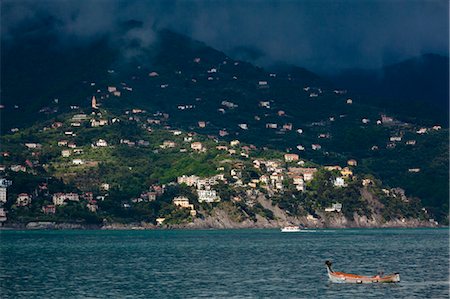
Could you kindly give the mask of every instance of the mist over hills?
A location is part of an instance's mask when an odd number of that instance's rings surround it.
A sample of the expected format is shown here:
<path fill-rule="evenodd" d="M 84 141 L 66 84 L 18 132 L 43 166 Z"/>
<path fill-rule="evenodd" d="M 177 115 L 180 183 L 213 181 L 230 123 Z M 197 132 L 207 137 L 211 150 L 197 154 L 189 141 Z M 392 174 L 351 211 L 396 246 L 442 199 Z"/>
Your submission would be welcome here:
<path fill-rule="evenodd" d="M 433 54 L 424 54 L 424 55 L 386 66 L 380 69 L 357 69 L 347 70 L 333 76 L 332 79 L 337 85 L 347 88 L 358 94 L 367 96 L 365 98 L 368 104 L 378 105 L 402 114 L 419 119 L 430 119 L 448 125 L 449 95 L 449 58 L 445 56 Z"/>

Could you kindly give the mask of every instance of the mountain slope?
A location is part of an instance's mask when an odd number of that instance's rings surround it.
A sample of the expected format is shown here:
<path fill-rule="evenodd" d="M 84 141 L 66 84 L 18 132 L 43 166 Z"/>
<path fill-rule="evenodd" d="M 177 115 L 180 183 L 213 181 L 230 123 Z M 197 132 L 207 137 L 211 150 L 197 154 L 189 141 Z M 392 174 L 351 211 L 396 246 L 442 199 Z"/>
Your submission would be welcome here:
<path fill-rule="evenodd" d="M 425 120 L 417 117 L 408 123 L 399 121 L 407 112 L 382 117 L 389 109 L 372 104 L 364 97 L 351 97 L 349 92 L 331 89 L 329 82 L 312 73 L 300 68 L 285 68 L 270 72 L 242 61 L 237 61 L 221 52 L 173 32 L 165 30 L 160 32 L 157 41 L 148 48 L 138 50 L 145 60 L 126 60 L 105 39 L 85 44 L 82 48 L 57 50 L 39 45 L 19 50 L 13 47 L 1 53 L 9 58 L 9 63 L 2 68 L 2 77 L 6 79 L 3 89 L 5 107 L 2 111 L 2 129 L 27 127 L 37 119 L 55 120 L 63 113 L 71 111 L 70 106 L 79 106 L 85 110 L 90 106 L 92 95 L 96 96 L 100 105 L 115 115 L 121 115 L 130 109 L 147 110 L 158 116 L 164 115 L 169 126 L 227 141 L 237 139 L 253 145 L 294 153 L 315 163 L 345 165 L 349 159 L 356 159 L 364 173 L 377 173 L 386 185 L 405 187 L 408 195 L 420 197 L 426 207 L 433 211 L 437 218 L 445 218 L 448 210 L 448 130 L 426 126 L 426 134 L 418 134 Z M 33 63 L 34 58 L 37 69 L 27 73 L 26 66 Z M 108 92 L 108 87 L 115 87 L 121 96 Z M 414 141 L 414 145 L 408 145 L 407 141 Z M 409 169 L 420 169 L 411 173 Z M 429 182 L 425 187 L 423 181 Z"/>

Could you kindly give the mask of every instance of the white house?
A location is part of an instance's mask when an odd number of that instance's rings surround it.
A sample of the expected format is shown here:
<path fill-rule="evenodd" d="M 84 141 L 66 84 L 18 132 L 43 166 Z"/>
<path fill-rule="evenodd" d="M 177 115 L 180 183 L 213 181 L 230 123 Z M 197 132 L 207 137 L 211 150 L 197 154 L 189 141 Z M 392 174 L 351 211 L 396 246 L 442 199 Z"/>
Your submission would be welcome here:
<path fill-rule="evenodd" d="M 106 141 L 102 139 L 98 139 L 100 140 L 96 141 L 95 145 L 98 147 L 107 147 L 108 145 Z"/>
<path fill-rule="evenodd" d="M 337 177 L 334 181 L 334 186 L 337 187 L 346 187 L 346 185 L 344 180 L 345 179 L 341 177 Z"/>
<path fill-rule="evenodd" d="M 32 199 L 30 195 L 26 193 L 22 193 L 20 194 L 19 194 L 16 200 L 17 206 L 26 206 L 30 204 Z"/>
<path fill-rule="evenodd" d="M 342 204 L 340 203 L 333 203 L 331 207 L 325 208 L 325 212 L 341 212 L 342 208 Z"/>
<path fill-rule="evenodd" d="M 72 164 L 77 165 L 83 165 L 85 162 L 81 159 L 73 159 L 72 162 Z"/>
<path fill-rule="evenodd" d="M 66 200 L 71 201 L 79 201 L 79 195 L 75 193 L 55 193 L 53 196 L 53 201 L 54 205 L 58 206 L 59 205 L 64 205 Z"/>
<path fill-rule="evenodd" d="M 197 192 L 199 200 L 199 202 L 207 202 L 209 203 L 216 202 L 220 201 L 220 197 L 217 195 L 215 190 L 202 190 L 198 189 Z"/>

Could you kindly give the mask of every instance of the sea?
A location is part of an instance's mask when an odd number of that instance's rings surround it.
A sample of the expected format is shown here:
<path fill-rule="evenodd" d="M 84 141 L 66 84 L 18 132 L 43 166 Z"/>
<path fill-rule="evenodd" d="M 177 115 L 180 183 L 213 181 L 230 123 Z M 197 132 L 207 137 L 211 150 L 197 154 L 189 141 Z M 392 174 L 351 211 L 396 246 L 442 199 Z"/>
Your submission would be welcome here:
<path fill-rule="evenodd" d="M 327 229 L 296 233 L 283 233 L 274 229 L 226 230 L 131 230 L 125 231 L 97 230 L 78 230 L 32 231 L 6 230 L 0 231 L 0 298 L 231 298 L 449 298 L 449 232 L 447 228 L 437 229 Z M 325 260 L 331 260 L 335 271 L 367 275 L 400 272 L 401 283 L 364 285 L 334 284 L 329 282 L 324 264 Z"/>

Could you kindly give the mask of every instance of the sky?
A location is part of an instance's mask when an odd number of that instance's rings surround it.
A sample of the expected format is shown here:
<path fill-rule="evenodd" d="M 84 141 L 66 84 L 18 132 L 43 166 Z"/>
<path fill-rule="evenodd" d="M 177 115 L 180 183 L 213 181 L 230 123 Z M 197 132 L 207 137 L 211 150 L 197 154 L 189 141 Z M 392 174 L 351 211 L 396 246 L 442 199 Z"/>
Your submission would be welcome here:
<path fill-rule="evenodd" d="M 93 40 L 107 34 L 113 43 L 138 39 L 143 46 L 154 44 L 159 29 L 167 28 L 201 41 L 236 58 L 248 60 L 260 66 L 269 66 L 279 63 L 293 64 L 305 67 L 317 72 L 332 72 L 350 68 L 376 68 L 426 53 L 436 53 L 448 56 L 449 40 L 449 5 L 447 0 L 329 0 L 283 1 L 229 0 L 203 1 L 85 0 L 1 0 L 1 42 L 14 42 L 15 38 L 38 22 L 51 17 L 54 21 L 54 31 L 59 37 L 60 42 L 66 46 Z M 119 24 L 131 19 L 142 21 L 142 27 L 129 31 L 124 37 Z"/>

